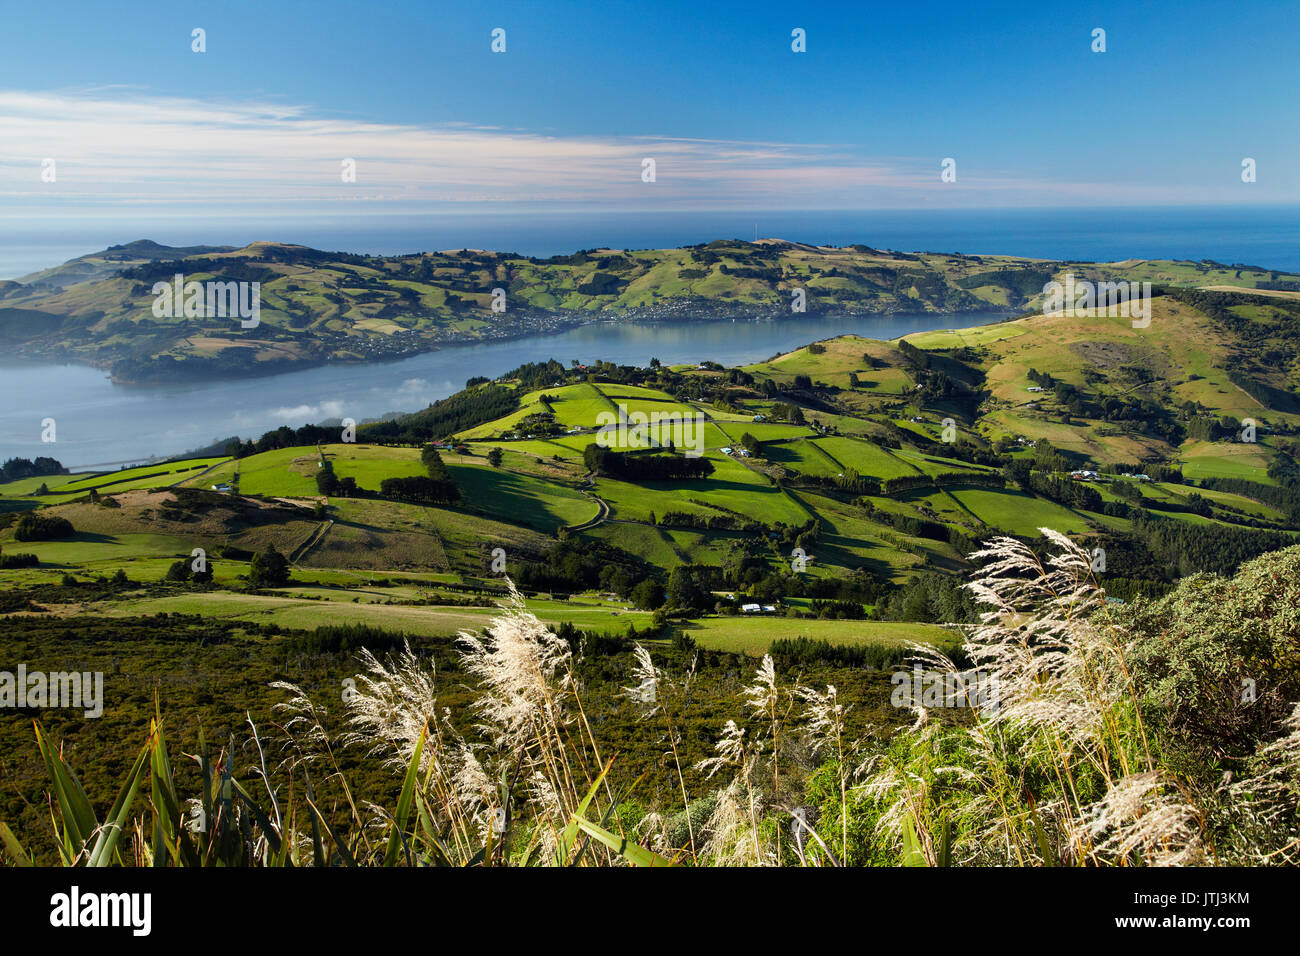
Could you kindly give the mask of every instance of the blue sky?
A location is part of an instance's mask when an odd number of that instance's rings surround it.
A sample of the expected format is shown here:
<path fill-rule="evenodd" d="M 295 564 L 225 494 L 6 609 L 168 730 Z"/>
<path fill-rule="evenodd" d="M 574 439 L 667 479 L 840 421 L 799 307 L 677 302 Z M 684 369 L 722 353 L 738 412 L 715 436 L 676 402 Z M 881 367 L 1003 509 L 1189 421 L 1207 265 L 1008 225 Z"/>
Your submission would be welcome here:
<path fill-rule="evenodd" d="M 0 15 L 0 215 L 12 221 L 53 216 L 305 215 L 350 204 L 381 216 L 433 209 L 806 209 L 1228 204 L 1299 202 L 1300 3 L 982 4 L 606 3 L 258 2 L 172 3 L 11 4 Z M 940 183 L 940 162 L 956 159 L 957 182 Z M 1258 182 L 1241 183 L 1244 157 L 1257 160 Z M 806 30 L 807 53 L 791 52 L 791 30 Z M 506 30 L 506 53 L 492 54 L 490 31 Z M 194 27 L 206 30 L 207 53 L 190 51 Z M 344 158 L 356 159 L 356 183 L 340 181 Z M 1096 27 L 1106 29 L 1106 53 L 1089 49 Z M 655 183 L 640 178 L 645 158 L 656 160 Z M 44 159 L 55 160 L 56 181 L 40 180 Z"/>

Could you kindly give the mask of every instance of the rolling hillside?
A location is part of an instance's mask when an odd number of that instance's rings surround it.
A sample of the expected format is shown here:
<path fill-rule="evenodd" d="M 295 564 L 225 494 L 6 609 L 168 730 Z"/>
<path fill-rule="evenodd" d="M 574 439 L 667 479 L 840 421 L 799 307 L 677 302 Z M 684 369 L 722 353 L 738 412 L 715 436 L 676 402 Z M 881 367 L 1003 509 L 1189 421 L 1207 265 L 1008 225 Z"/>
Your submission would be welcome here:
<path fill-rule="evenodd" d="M 119 381 L 142 382 L 267 374 L 328 361 L 362 362 L 411 354 L 443 344 L 555 331 L 597 318 L 673 320 L 790 315 L 798 295 L 807 314 L 1029 310 L 1042 298 L 1044 285 L 1068 272 L 1083 278 L 1199 288 L 1281 290 L 1294 287 L 1297 277 L 1258 267 L 1210 263 L 1136 260 L 1105 264 L 1070 263 L 999 256 L 893 252 L 857 245 L 835 249 L 779 240 L 721 241 L 679 249 L 637 250 L 596 249 L 542 259 L 500 252 L 465 250 L 385 257 L 329 252 L 272 242 L 258 242 L 241 249 L 222 247 L 172 248 L 141 239 L 0 285 L 0 342 L 17 355 L 79 361 L 111 369 Z M 205 316 L 204 307 L 155 316 L 154 283 L 171 283 L 179 273 L 188 282 L 257 282 L 260 290 L 259 325 L 243 328 L 237 318 Z"/>
<path fill-rule="evenodd" d="M 882 622 L 956 623 L 951 587 L 978 543 L 1000 533 L 1035 540 L 1046 526 L 1105 554 L 1103 582 L 1118 599 L 1163 592 L 1193 570 L 1231 572 L 1244 560 L 1294 542 L 1300 529 L 1300 414 L 1294 406 L 1300 304 L 1235 293 L 1173 290 L 1154 299 L 1150 325 L 1094 313 L 1029 317 L 975 329 L 923 333 L 888 342 L 845 335 L 741 368 L 529 365 L 398 420 L 361 426 L 350 444 L 324 426 L 280 430 L 230 449 L 230 456 L 170 462 L 100 474 L 28 476 L 0 486 L 0 547 L 35 558 L 2 574 L 37 595 L 70 575 L 153 582 L 197 546 L 215 556 L 215 587 L 244 595 L 252 554 L 272 544 L 291 560 L 297 593 L 257 598 L 271 614 L 319 597 L 324 621 L 337 603 L 419 608 L 434 630 L 466 616 L 455 589 L 498 588 L 505 573 L 540 600 L 585 593 L 604 609 L 551 607 L 557 618 L 615 630 L 657 606 L 635 587 L 684 588 L 683 624 L 719 646 L 755 647 L 736 608 L 747 601 L 774 603 L 800 634 L 852 635 L 810 610 L 809 601 L 843 601 Z M 391 481 L 420 481 L 432 442 L 459 500 L 432 504 L 402 497 Z M 32 513 L 68 519 L 73 536 L 29 543 L 18 536 L 18 523 Z M 598 428 L 618 414 L 659 416 L 661 427 L 602 435 Z M 150 583 L 139 607 L 203 604 L 201 594 L 160 592 Z M 211 603 L 210 613 L 247 615 L 249 597 Z M 322 468 L 350 486 L 323 494 Z M 387 590 L 367 586 L 376 573 L 392 579 Z M 681 440 L 688 420 L 699 443 Z"/>

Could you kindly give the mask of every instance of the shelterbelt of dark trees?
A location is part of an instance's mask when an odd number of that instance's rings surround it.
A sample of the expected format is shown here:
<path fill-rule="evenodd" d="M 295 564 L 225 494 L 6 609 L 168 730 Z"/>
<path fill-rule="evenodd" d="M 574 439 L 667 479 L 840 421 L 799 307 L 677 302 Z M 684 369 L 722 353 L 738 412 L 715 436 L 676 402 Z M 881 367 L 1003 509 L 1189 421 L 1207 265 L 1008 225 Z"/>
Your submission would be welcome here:
<path fill-rule="evenodd" d="M 691 457 L 673 452 L 618 452 L 593 443 L 586 446 L 584 453 L 584 463 L 588 470 L 596 475 L 613 477 L 632 482 L 652 481 L 656 482 L 689 480 L 705 478 L 714 472 L 714 465 L 705 457 Z"/>
<path fill-rule="evenodd" d="M 58 461 L 52 458 L 42 456 L 32 460 L 21 458 L 10 458 L 0 466 L 0 482 L 8 482 L 28 478 L 67 474 L 68 470 Z"/>

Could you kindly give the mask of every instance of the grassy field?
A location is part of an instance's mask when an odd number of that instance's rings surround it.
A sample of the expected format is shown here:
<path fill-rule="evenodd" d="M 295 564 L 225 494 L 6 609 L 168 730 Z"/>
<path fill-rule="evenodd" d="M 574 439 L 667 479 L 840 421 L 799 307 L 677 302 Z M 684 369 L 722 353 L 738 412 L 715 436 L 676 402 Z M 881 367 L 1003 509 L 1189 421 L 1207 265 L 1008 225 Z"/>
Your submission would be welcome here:
<path fill-rule="evenodd" d="M 794 469 L 803 474 L 832 477 L 843 474 L 845 468 L 810 439 L 782 442 L 771 442 L 764 445 L 762 455 L 769 461 Z"/>
<path fill-rule="evenodd" d="M 731 444 L 737 443 L 744 434 L 748 433 L 761 442 L 810 437 L 816 433 L 804 426 L 767 422 L 755 422 L 751 421 L 729 422 L 722 423 L 720 427 Z"/>
<path fill-rule="evenodd" d="M 59 504 L 85 495 L 93 490 L 100 493 L 113 494 L 128 491 L 166 487 L 192 479 L 209 467 L 228 460 L 224 458 L 204 458 L 162 463 L 125 469 L 113 472 L 33 477 L 0 484 L 0 511 L 28 510 L 39 505 Z M 48 492 L 42 496 L 34 494 L 44 485 Z"/>
<path fill-rule="evenodd" d="M 687 561 L 687 557 L 693 557 L 690 547 L 682 547 L 676 538 L 676 533 L 670 529 L 641 524 L 618 521 L 606 523 L 586 533 L 591 536 L 639 556 L 659 567 L 671 569 Z"/>
<path fill-rule="evenodd" d="M 1057 503 L 1036 498 L 1019 491 L 958 487 L 947 489 L 953 498 L 976 515 L 988 526 L 1028 537 L 1037 537 L 1039 528 L 1044 527 L 1066 534 L 1078 534 L 1086 532 L 1089 526 L 1084 518 Z"/>
<path fill-rule="evenodd" d="M 914 469 L 904 459 L 889 450 L 871 442 L 841 437 L 823 437 L 813 442 L 844 465 L 856 471 L 862 476 L 882 480 L 916 473 Z"/>
<path fill-rule="evenodd" d="M 703 647 L 757 657 L 767 652 L 773 640 L 803 637 L 845 645 L 883 644 L 897 646 L 909 641 L 948 647 L 959 640 L 958 632 L 936 625 L 906 622 L 834 621 L 765 616 L 737 616 L 733 617 L 712 617 L 693 622 L 687 628 L 688 633 Z"/>
<path fill-rule="evenodd" d="M 687 489 L 686 484 L 704 485 L 704 482 L 657 485 L 640 485 L 602 477 L 596 480 L 593 492 L 609 504 L 615 519 L 629 521 L 647 522 L 651 513 L 659 517 L 673 511 L 703 516 L 723 514 L 718 509 L 711 507 L 703 501 L 703 496 Z"/>
<path fill-rule="evenodd" d="M 841 387 L 847 387 L 850 372 L 870 378 L 872 371 L 862 357 L 874 343 L 857 336 L 847 335 L 818 344 L 820 351 L 815 351 L 809 346 L 779 356 L 767 362 L 746 366 L 746 371 L 766 376 L 781 382 L 792 381 L 796 375 L 816 376 L 817 380 Z"/>
<path fill-rule="evenodd" d="M 296 587 L 292 596 L 214 592 L 128 599 L 117 602 L 108 613 L 112 617 L 162 614 L 194 614 L 237 621 L 279 624 L 285 627 L 309 629 L 327 625 L 361 624 L 427 636 L 451 636 L 462 630 L 477 631 L 485 626 L 496 611 L 495 606 L 472 607 L 404 606 L 385 602 L 397 596 L 386 589 L 359 588 L 345 594 L 308 587 Z M 581 628 L 608 634 L 623 634 L 630 623 L 641 629 L 647 626 L 652 615 L 593 599 L 564 602 L 541 599 L 528 601 L 528 606 L 551 626 L 568 621 Z"/>
<path fill-rule="evenodd" d="M 61 485 L 60 492 L 84 494 L 92 488 L 100 492 L 110 491 L 114 493 L 120 491 L 169 486 L 192 476 L 192 474 L 229 459 L 220 458 L 188 459 L 183 461 L 144 466 L 83 477 L 78 476 L 74 481 Z"/>
<path fill-rule="evenodd" d="M 1215 504 L 1240 510 L 1248 514 L 1271 520 L 1281 520 L 1286 517 L 1281 510 L 1245 496 L 1202 488 L 1198 488 L 1195 492 Z M 1185 486 L 1163 486 L 1169 488 L 1176 488 L 1185 493 L 1191 491 Z"/>
<path fill-rule="evenodd" d="M 382 480 L 389 477 L 408 477 L 426 474 L 417 449 L 389 447 L 365 444 L 341 443 L 322 446 L 320 454 L 313 445 L 268 451 L 222 465 L 201 478 L 185 483 L 193 488 L 233 483 L 237 471 L 239 491 L 244 494 L 292 497 L 317 497 L 316 476 L 320 468 L 321 454 L 331 463 L 338 477 L 353 477 L 361 488 L 377 491 Z"/>
<path fill-rule="evenodd" d="M 832 568 L 849 569 L 865 566 L 885 579 L 902 580 L 922 563 L 922 554 L 949 557 L 952 552 L 947 544 L 907 536 L 865 516 L 862 510 L 831 498 L 804 491 L 797 495 L 808 509 L 818 515 L 822 528 L 822 536 L 814 550 L 815 566 L 822 569 Z M 905 506 L 891 502 L 900 513 L 912 513 Z M 909 546 L 906 550 L 897 546 L 904 542 Z"/>
<path fill-rule="evenodd" d="M 566 461 L 582 461 L 582 450 L 586 444 L 594 440 L 593 436 L 570 436 L 553 440 L 489 441 L 475 441 L 468 445 L 476 456 L 485 456 L 491 448 L 500 448 L 505 455 L 514 454 L 550 460 L 557 456 Z"/>
<path fill-rule="evenodd" d="M 1262 484 L 1275 485 L 1276 481 L 1267 474 L 1269 455 L 1266 447 L 1258 444 L 1218 442 L 1188 441 L 1179 448 L 1179 460 L 1185 477 L 1195 479 L 1215 477 L 1245 479 Z"/>
<path fill-rule="evenodd" d="M 582 383 L 532 391 L 521 397 L 521 408 L 506 416 L 463 431 L 457 437 L 464 440 L 483 439 L 497 437 L 514 432 L 519 423 L 530 416 L 549 413 L 554 415 L 556 422 L 566 428 L 577 427 L 591 428 L 597 424 L 597 416 L 604 412 L 616 412 L 616 405 L 607 398 L 596 385 Z"/>
<path fill-rule="evenodd" d="M 47 476 L 20 479 L 0 484 L 0 499 L 23 498 L 30 497 L 43 485 L 52 491 L 58 490 L 63 486 L 82 479 L 81 475 L 51 475 Z"/>
<path fill-rule="evenodd" d="M 451 465 L 449 469 L 463 496 L 477 512 L 493 518 L 524 524 L 539 530 L 552 531 L 562 526 L 578 524 L 595 517 L 598 509 L 594 501 L 577 489 L 524 474 L 485 466 Z"/>
<path fill-rule="evenodd" d="M 300 561 L 308 565 L 322 567 L 353 567 L 379 570 L 389 568 L 454 570 L 471 573 L 483 572 L 487 553 L 494 547 L 505 547 L 511 555 L 537 555 L 552 539 L 532 529 L 457 510 L 364 499 L 336 499 L 333 506 L 338 519 L 319 545 Z"/>

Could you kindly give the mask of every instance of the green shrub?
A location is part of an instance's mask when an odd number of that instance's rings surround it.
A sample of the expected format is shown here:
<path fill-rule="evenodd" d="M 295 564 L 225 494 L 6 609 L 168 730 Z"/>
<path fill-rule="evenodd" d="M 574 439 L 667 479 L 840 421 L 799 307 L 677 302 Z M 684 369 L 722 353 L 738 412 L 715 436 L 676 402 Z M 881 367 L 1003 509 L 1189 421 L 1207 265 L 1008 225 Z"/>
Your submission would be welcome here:
<path fill-rule="evenodd" d="M 29 512 L 20 518 L 15 529 L 15 539 L 19 541 L 38 541 L 70 538 L 76 533 L 69 519 L 61 517 L 43 515 Z"/>

